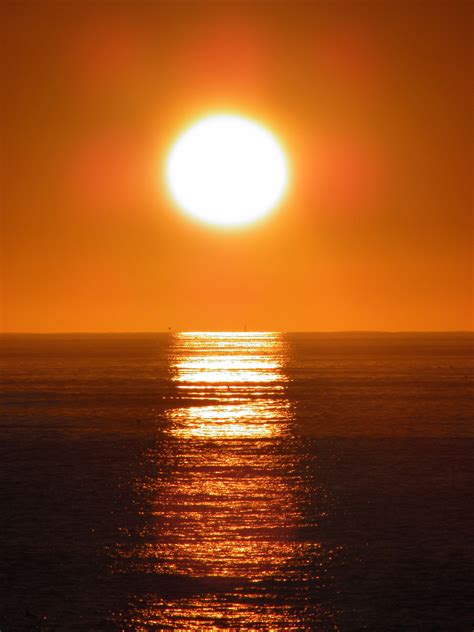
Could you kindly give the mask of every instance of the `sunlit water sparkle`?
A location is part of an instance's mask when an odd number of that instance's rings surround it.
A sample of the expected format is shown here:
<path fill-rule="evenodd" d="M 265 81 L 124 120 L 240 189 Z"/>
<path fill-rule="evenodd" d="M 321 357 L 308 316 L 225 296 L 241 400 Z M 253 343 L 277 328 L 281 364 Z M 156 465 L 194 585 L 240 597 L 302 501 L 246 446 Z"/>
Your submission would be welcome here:
<path fill-rule="evenodd" d="M 301 476 L 294 470 L 291 437 L 292 407 L 286 395 L 287 344 L 281 334 L 237 335 L 230 333 L 213 336 L 198 334 L 175 335 L 170 351 L 171 380 L 179 385 L 182 401 L 166 411 L 167 432 L 175 442 L 175 466 L 172 477 L 162 485 L 150 508 L 151 522 L 145 544 L 124 555 L 125 568 L 133 567 L 143 573 L 211 579 L 220 589 L 218 598 L 205 595 L 157 600 L 152 618 L 163 626 L 180 627 L 185 622 L 189 630 L 219 624 L 226 626 L 276 626 L 300 629 L 303 622 L 301 616 L 308 602 L 306 582 L 313 579 L 311 569 L 326 562 L 320 541 L 303 539 L 298 530 L 303 526 L 312 527 L 303 515 L 293 491 L 302 487 Z M 282 592 L 288 589 L 298 601 L 291 607 L 272 605 L 275 585 Z M 317 617 L 327 622 L 333 620 L 333 614 L 319 604 Z M 229 586 L 220 588 L 222 578 L 230 580 Z M 202 403 L 202 400 L 219 402 L 215 404 Z M 135 624 L 147 623 L 136 618 Z M 151 531 L 155 542 L 150 545 Z"/>

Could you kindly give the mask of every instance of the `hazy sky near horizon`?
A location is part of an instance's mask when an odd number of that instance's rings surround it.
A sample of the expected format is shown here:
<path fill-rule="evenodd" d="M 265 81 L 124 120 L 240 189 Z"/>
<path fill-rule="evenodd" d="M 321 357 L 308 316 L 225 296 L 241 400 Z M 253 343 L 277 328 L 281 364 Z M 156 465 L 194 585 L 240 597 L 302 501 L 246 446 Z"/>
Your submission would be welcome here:
<path fill-rule="evenodd" d="M 429 330 L 472 329 L 472 201 L 473 133 L 472 110 L 472 3 L 459 1 L 277 2 L 60 2 L 20 0 L 3 3 L 4 63 L 2 74 L 2 315 L 4 332 L 202 330 L 330 330 Z M 286 201 L 270 216 L 246 228 L 221 230 L 201 224 L 178 210 L 167 195 L 162 174 L 165 155 L 181 130 L 201 115 L 218 110 L 238 112 L 267 124 L 285 145 L 292 167 L 292 182 Z"/>

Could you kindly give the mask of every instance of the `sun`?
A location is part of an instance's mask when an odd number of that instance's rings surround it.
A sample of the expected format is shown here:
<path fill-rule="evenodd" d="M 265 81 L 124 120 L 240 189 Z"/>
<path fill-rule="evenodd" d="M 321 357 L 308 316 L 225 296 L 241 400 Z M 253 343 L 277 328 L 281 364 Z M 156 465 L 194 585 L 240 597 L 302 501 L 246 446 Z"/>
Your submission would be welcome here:
<path fill-rule="evenodd" d="M 247 224 L 259 219 L 274 209 L 282 199 L 287 189 L 289 180 L 289 166 L 284 150 L 273 134 L 262 125 L 252 120 L 233 114 L 219 114 L 203 118 L 182 133 L 172 147 L 166 163 L 166 178 L 169 191 L 180 208 L 202 221 L 219 226 L 235 226 Z"/>

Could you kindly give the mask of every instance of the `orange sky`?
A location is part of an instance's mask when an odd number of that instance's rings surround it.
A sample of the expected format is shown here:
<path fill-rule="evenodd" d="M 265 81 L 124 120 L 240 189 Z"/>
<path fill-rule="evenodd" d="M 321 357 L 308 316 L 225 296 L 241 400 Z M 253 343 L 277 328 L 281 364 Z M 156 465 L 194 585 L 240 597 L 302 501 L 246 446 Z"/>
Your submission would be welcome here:
<path fill-rule="evenodd" d="M 2 106 L 3 183 L 2 279 L 3 330 L 22 332 L 85 331 L 234 330 L 244 328 L 270 330 L 472 330 L 471 280 L 472 198 L 472 3 L 467 1 L 279 2 L 53 2 L 12 1 L 2 4 L 5 41 Z M 192 220 L 168 202 L 161 175 L 162 160 L 177 134 L 199 113 L 228 108 L 266 123 L 287 146 L 295 176 L 286 202 L 269 218 L 240 230 L 218 230 Z"/>

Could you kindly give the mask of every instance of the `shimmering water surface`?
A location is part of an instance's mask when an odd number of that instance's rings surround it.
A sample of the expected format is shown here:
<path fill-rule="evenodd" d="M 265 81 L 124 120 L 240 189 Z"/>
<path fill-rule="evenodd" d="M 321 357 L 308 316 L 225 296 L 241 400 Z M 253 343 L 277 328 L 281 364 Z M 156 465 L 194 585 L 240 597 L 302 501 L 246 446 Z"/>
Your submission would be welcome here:
<path fill-rule="evenodd" d="M 46 630 L 466 630 L 472 630 L 471 589 L 473 555 L 472 504 L 472 334 L 289 334 L 244 332 L 123 335 L 3 336 L 2 343 L 5 364 L 1 440 L 1 507 L 0 630 Z"/>

